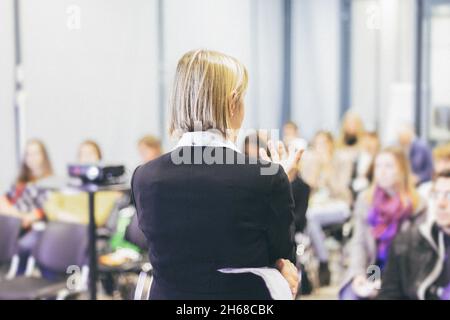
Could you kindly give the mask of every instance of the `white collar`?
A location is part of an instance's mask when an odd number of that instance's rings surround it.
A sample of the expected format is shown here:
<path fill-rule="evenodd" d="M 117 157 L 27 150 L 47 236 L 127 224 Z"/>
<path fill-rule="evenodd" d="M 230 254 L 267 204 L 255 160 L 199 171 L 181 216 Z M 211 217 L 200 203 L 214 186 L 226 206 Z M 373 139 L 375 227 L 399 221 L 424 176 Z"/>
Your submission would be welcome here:
<path fill-rule="evenodd" d="M 194 132 L 185 132 L 178 142 L 174 149 L 174 150 L 180 147 L 191 146 L 197 146 L 218 147 L 222 147 L 229 148 L 239 153 L 241 153 L 235 145 L 234 143 L 224 138 L 221 134 L 209 131 L 198 131 Z"/>

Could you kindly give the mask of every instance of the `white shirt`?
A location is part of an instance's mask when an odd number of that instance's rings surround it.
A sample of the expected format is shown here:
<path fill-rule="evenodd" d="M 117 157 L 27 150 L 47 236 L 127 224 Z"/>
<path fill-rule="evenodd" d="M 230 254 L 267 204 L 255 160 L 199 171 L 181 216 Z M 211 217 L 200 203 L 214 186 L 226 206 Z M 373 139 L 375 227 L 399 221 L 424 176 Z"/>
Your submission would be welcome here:
<path fill-rule="evenodd" d="M 234 143 L 229 140 L 225 139 L 220 133 L 209 131 L 198 131 L 194 132 L 185 132 L 178 142 L 174 149 L 174 150 L 180 147 L 193 146 L 221 147 L 224 147 L 232 149 L 237 152 L 241 153 Z"/>

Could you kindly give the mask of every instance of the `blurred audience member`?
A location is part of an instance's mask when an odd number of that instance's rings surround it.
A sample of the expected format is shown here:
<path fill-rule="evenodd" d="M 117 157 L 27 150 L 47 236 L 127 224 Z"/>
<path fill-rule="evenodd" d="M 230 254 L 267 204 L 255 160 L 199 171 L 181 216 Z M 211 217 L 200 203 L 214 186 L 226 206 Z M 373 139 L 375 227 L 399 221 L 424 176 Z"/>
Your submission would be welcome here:
<path fill-rule="evenodd" d="M 287 148 L 292 144 L 293 144 L 297 147 L 301 147 L 302 148 L 307 147 L 304 145 L 304 140 L 300 138 L 299 128 L 298 127 L 296 123 L 292 121 L 289 121 L 284 124 L 283 129 L 283 141 L 285 145 Z"/>
<path fill-rule="evenodd" d="M 372 181 L 373 169 L 373 163 L 376 156 L 380 148 L 380 144 L 378 136 L 376 132 L 367 132 L 362 135 L 361 140 L 361 148 L 358 156 L 357 157 L 353 171 L 352 186 L 352 191 L 355 199 L 358 193 L 368 188 Z"/>
<path fill-rule="evenodd" d="M 128 204 L 118 212 L 117 221 L 113 227 L 115 232 L 111 238 L 110 245 L 111 249 L 114 250 L 126 248 L 136 250 L 134 251 L 140 252 L 139 248 L 125 239 L 125 233 L 133 218 L 136 213 L 136 209 L 132 199 L 129 199 Z M 137 146 L 141 159 L 142 164 L 153 160 L 162 155 L 162 149 L 160 140 L 152 135 L 147 135 L 139 139 Z"/>
<path fill-rule="evenodd" d="M 72 190 L 51 192 L 44 206 L 47 216 L 50 220 L 54 220 L 77 223 L 87 224 L 89 220 L 87 212 L 88 204 L 88 197 L 86 193 Z M 106 223 L 115 206 L 117 200 L 121 197 L 122 193 L 114 191 L 100 191 L 96 193 L 95 209 L 96 215 L 96 224 L 101 227 Z M 77 155 L 78 155 L 77 163 L 82 164 L 96 164 L 102 160 L 102 154 L 100 146 L 92 140 L 85 140 L 79 146 Z"/>
<path fill-rule="evenodd" d="M 93 164 L 101 161 L 102 159 L 102 154 L 101 150 L 99 146 L 95 141 L 91 140 L 86 140 L 80 144 L 78 151 L 78 163 L 85 164 Z"/>
<path fill-rule="evenodd" d="M 384 275 L 379 299 L 427 299 L 450 300 L 450 171 L 440 171 L 435 179 L 431 193 L 432 204 L 429 208 L 427 221 L 421 225 L 410 229 L 400 234 L 394 239 Z"/>
<path fill-rule="evenodd" d="M 413 184 L 418 185 L 431 180 L 433 172 L 433 163 L 431 151 L 427 143 L 421 140 L 416 135 L 411 125 L 401 125 L 398 131 L 398 141 L 405 153 L 409 158 L 413 175 Z"/>
<path fill-rule="evenodd" d="M 320 261 L 319 278 L 321 286 L 330 284 L 330 272 L 328 266 L 328 251 L 325 245 L 325 236 L 322 228 L 325 226 L 344 223 L 350 216 L 350 210 L 351 194 L 346 182 L 346 172 L 341 168 L 343 167 L 342 160 L 336 156 L 334 147 L 333 136 L 328 131 L 319 131 L 314 137 L 311 150 L 304 152 L 301 172 L 306 183 L 312 188 L 312 192 L 307 213 L 307 231 L 310 237 L 316 253 Z"/>
<path fill-rule="evenodd" d="M 0 198 L 0 214 L 4 214 L 19 217 L 22 221 L 23 234 L 19 242 L 19 250 L 20 262 L 19 273 L 24 272 L 26 261 L 31 251 L 41 234 L 41 231 L 32 228 L 32 224 L 45 219 L 44 204 L 47 198 L 47 192 L 36 185 L 39 180 L 49 177 L 53 174 L 52 168 L 45 145 L 40 140 L 32 139 L 27 144 L 17 180 L 8 193 Z"/>
<path fill-rule="evenodd" d="M 351 189 L 354 169 L 361 150 L 361 144 L 365 131 L 362 119 L 356 112 L 349 110 L 344 116 L 339 137 L 337 141 L 336 156 L 340 161 L 340 167 L 342 183 L 344 183 L 347 187 Z"/>
<path fill-rule="evenodd" d="M 150 135 L 146 135 L 139 140 L 138 144 L 138 148 L 142 163 L 145 163 L 155 159 L 160 156 L 162 155 L 162 151 L 161 142 L 158 138 L 155 137 Z"/>
<path fill-rule="evenodd" d="M 450 143 L 438 146 L 433 149 L 434 174 L 434 175 L 438 175 L 445 171 L 450 170 Z M 433 184 L 431 181 L 421 184 L 419 188 L 419 192 L 424 198 L 428 198 Z"/>
<path fill-rule="evenodd" d="M 341 299 L 366 299 L 373 298 L 378 294 L 379 280 L 371 281 L 367 277 L 373 270 L 373 266 L 383 271 L 392 242 L 397 233 L 418 222 L 425 208 L 425 204 L 416 191 L 411 181 L 408 161 L 403 151 L 399 148 L 389 147 L 380 152 L 375 160 L 374 177 L 374 182 L 371 188 L 360 194 L 355 205 L 354 216 L 354 231 L 349 258 L 349 268 L 340 293 Z"/>

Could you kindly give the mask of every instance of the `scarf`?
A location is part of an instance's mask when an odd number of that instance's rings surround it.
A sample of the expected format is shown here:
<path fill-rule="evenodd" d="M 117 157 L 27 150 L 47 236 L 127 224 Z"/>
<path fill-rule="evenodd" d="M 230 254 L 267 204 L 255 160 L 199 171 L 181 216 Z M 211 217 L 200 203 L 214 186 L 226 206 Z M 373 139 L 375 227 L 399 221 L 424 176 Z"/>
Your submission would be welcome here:
<path fill-rule="evenodd" d="M 412 214 L 412 203 L 403 204 L 399 195 L 392 196 L 382 189 L 377 187 L 374 193 L 373 202 L 368 215 L 368 222 L 371 227 L 371 231 L 377 243 L 377 260 L 379 263 L 381 268 L 383 268 L 386 261 L 390 245 L 396 235 L 400 225 L 404 220 Z"/>

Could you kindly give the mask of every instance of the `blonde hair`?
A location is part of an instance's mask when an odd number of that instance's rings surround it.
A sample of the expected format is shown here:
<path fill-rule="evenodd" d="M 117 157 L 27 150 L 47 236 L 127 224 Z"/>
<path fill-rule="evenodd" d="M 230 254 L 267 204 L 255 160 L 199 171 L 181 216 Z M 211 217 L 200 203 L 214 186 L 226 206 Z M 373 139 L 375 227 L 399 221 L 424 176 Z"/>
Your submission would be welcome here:
<path fill-rule="evenodd" d="M 412 180 L 412 176 L 408 158 L 407 157 L 402 149 L 398 147 L 387 147 L 378 153 L 377 157 L 382 154 L 389 154 L 393 156 L 398 167 L 401 178 L 400 181 L 400 196 L 403 201 L 407 200 L 411 201 L 413 209 L 417 209 L 419 205 L 420 199 L 418 192 L 417 192 Z M 371 202 L 375 191 L 376 183 L 375 178 L 369 192 L 369 202 Z"/>
<path fill-rule="evenodd" d="M 433 153 L 433 155 L 434 161 L 443 160 L 450 160 L 450 143 L 446 143 L 448 144 L 440 145 L 434 148 Z"/>
<path fill-rule="evenodd" d="M 171 100 L 171 114 L 169 132 L 172 136 L 181 136 L 184 132 L 203 131 L 213 129 L 217 130 L 226 138 L 228 129 L 230 129 L 230 105 L 237 103 L 243 98 L 248 84 L 248 74 L 246 68 L 237 59 L 218 52 L 205 50 L 189 51 L 179 60 L 175 76 Z"/>
<path fill-rule="evenodd" d="M 149 148 L 160 150 L 162 149 L 161 146 L 161 141 L 157 138 L 154 136 L 150 135 L 146 135 L 139 139 L 138 144 L 139 145 L 144 145 Z"/>
<path fill-rule="evenodd" d="M 355 133 L 358 139 L 358 144 L 360 143 L 362 135 L 366 132 L 365 131 L 364 124 L 359 114 L 354 111 L 350 109 L 345 114 L 342 120 L 342 124 L 339 135 L 339 138 L 337 142 L 337 148 L 341 148 L 345 146 L 345 135 L 348 124 L 351 120 L 355 121 L 356 127 L 356 133 Z"/>

